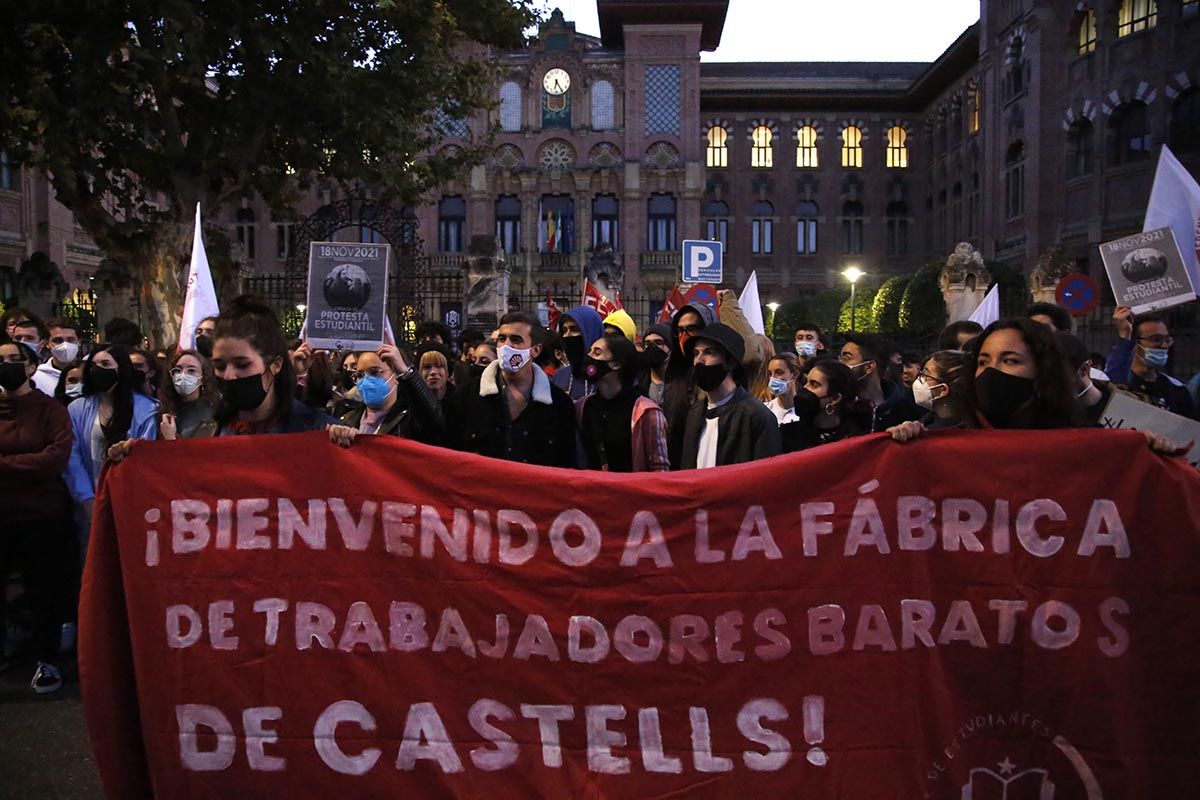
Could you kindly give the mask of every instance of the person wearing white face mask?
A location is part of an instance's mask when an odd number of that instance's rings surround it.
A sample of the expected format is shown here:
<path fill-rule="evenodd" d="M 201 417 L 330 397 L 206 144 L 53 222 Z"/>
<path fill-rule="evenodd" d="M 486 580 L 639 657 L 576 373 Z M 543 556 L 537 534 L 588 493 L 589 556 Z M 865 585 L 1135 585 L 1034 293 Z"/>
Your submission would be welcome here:
<path fill-rule="evenodd" d="M 794 340 L 794 352 L 803 360 L 811 359 L 824 353 L 824 345 L 822 340 L 820 327 L 814 323 L 808 322 L 801 322 L 795 327 Z"/>
<path fill-rule="evenodd" d="M 214 418 L 215 396 L 210 369 L 206 360 L 197 350 L 184 350 L 175 355 L 170 362 L 168 372 L 169 380 L 160 389 L 160 411 L 159 428 L 160 438 L 167 440 L 208 437 L 215 435 L 217 428 Z"/>
<path fill-rule="evenodd" d="M 48 396 L 53 396 L 63 369 L 77 360 L 81 349 L 76 324 L 72 321 L 65 319 L 53 319 L 47 323 L 49 337 L 50 359 L 40 364 L 33 378 L 34 387 Z"/>
<path fill-rule="evenodd" d="M 793 407 L 797 388 L 797 379 L 801 376 L 802 368 L 798 357 L 790 353 L 779 353 L 768 362 L 768 372 L 769 388 L 772 398 L 766 405 L 775 415 L 780 425 L 798 420 Z"/>
<path fill-rule="evenodd" d="M 923 421 L 927 430 L 963 427 L 968 411 L 966 404 L 967 385 L 970 378 L 969 357 L 965 352 L 956 350 L 942 350 L 934 353 L 923 363 L 912 387 L 915 402 L 930 413 Z"/>
<path fill-rule="evenodd" d="M 486 367 L 481 375 L 458 390 L 448 405 L 449 419 L 447 423 L 453 446 L 458 449 L 496 458 L 534 464 L 575 468 L 578 461 L 575 408 L 567 394 L 555 385 L 534 361 L 541 352 L 546 332 L 534 316 L 514 311 L 501 318 L 496 337 L 497 359 Z"/>
<path fill-rule="evenodd" d="M 53 395 L 62 405 L 69 406 L 71 402 L 83 396 L 83 364 L 80 360 L 67 365 L 61 374 Z"/>

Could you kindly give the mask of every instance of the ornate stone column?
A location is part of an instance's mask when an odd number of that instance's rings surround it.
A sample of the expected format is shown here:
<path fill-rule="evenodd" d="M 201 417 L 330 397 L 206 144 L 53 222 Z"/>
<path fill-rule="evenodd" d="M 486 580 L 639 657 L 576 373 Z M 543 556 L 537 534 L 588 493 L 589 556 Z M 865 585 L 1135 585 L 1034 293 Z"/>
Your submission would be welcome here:
<path fill-rule="evenodd" d="M 1041 302 L 1056 303 L 1056 292 L 1057 286 L 1061 279 L 1074 270 L 1074 263 L 1060 246 L 1052 246 L 1042 253 L 1029 279 L 1029 285 L 1032 298 L 1034 302 Z"/>
<path fill-rule="evenodd" d="M 992 277 L 984 264 L 982 255 L 968 242 L 960 242 L 949 256 L 939 278 L 939 284 L 945 300 L 949 323 L 969 318 L 982 302 L 991 283 Z"/>

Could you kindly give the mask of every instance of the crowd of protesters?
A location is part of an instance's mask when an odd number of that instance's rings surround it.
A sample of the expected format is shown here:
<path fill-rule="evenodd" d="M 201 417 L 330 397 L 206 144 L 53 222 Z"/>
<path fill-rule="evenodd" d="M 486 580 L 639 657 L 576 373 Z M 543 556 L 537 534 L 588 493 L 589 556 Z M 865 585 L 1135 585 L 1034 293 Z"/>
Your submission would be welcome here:
<path fill-rule="evenodd" d="M 603 318 L 590 306 L 568 309 L 550 330 L 529 313 L 508 312 L 493 331 L 464 330 L 456 339 L 449 328 L 433 321 L 417 326 L 412 350 L 389 343 L 362 353 L 325 352 L 286 337 L 273 310 L 251 297 L 241 297 L 194 329 L 195 349 L 149 351 L 137 325 L 121 318 L 109 321 L 99 342 L 85 342 L 75 321 L 42 319 L 22 308 L 11 308 L 0 319 L 0 486 L 8 524 L 0 539 L 0 643 L 9 662 L 36 662 L 31 686 L 38 694 L 56 691 L 63 680 L 55 664 L 74 644 L 73 618 L 94 497 L 104 463 L 124 459 L 135 440 L 326 431 L 333 443 L 351 448 L 359 435 L 390 435 L 496 458 L 554 467 L 631 472 L 718 467 L 812 448 L 874 432 L 886 432 L 901 443 L 938 429 L 1046 429 L 1097 426 L 1108 399 L 1117 388 L 1179 415 L 1197 418 L 1200 375 L 1187 384 L 1167 373 L 1174 341 L 1165 318 L 1116 309 L 1117 335 L 1106 359 L 1071 334 L 1071 317 L 1057 305 L 1035 304 L 1022 316 L 982 326 L 960 321 L 945 327 L 933 353 L 902 352 L 878 334 L 852 333 L 833 338 L 810 322 L 796 325 L 790 350 L 777 352 L 773 341 L 752 331 L 732 292 L 721 292 L 717 309 L 696 302 L 676 310 L 670 321 L 641 330 L 624 310 Z M 24 642 L 6 641 L 5 599 L 9 572 L 22 573 L 29 620 Z M 1175 454 L 1173 443 L 1147 433 L 1150 448 Z"/>

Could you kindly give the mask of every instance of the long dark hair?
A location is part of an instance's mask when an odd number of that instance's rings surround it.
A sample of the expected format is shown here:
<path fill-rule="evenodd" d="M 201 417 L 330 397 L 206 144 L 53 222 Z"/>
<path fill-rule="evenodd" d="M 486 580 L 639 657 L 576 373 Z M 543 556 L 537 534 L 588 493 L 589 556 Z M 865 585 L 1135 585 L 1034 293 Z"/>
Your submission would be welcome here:
<path fill-rule="evenodd" d="M 69 397 L 66 393 L 67 378 L 70 371 L 82 368 L 82 362 L 78 359 L 62 367 L 54 392 L 54 398 L 64 405 L 69 405 L 75 398 Z"/>
<path fill-rule="evenodd" d="M 841 395 L 839 412 L 842 421 L 849 421 L 869 429 L 872 418 L 872 410 L 869 404 L 859 397 L 859 384 L 852 369 L 837 359 L 830 357 L 822 357 L 811 360 L 805 367 L 801 376 L 806 379 L 810 372 L 818 370 L 822 373 L 829 388 L 829 393 Z"/>
<path fill-rule="evenodd" d="M 262 357 L 265 371 L 269 370 L 271 363 L 278 359 L 282 365 L 274 380 L 275 396 L 272 415 L 276 417 L 286 417 L 295 396 L 296 378 L 289 355 L 287 342 L 277 317 L 272 309 L 254 296 L 242 295 L 233 300 L 218 316 L 213 336 L 214 347 L 219 340 L 227 338 L 239 338 L 249 342 L 252 348 Z M 214 417 L 220 426 L 224 426 L 236 419 L 237 411 L 222 398 L 215 409 Z"/>
<path fill-rule="evenodd" d="M 128 438 L 133 417 L 134 395 L 136 381 L 128 350 L 125 346 L 117 344 L 99 344 L 93 349 L 89 361 L 85 364 L 83 373 L 84 395 L 95 396 L 89 377 L 97 355 L 107 351 L 117 364 L 117 381 L 112 391 L 113 413 L 108 423 L 101 426 L 107 445 L 113 445 Z"/>
<path fill-rule="evenodd" d="M 612 361 L 621 364 L 618 373 L 623 391 L 633 389 L 637 381 L 637 375 L 641 362 L 636 346 L 632 341 L 623 336 L 603 336 L 602 339 L 608 348 Z"/>
<path fill-rule="evenodd" d="M 1083 425 L 1082 413 L 1075 397 L 1076 391 L 1071 370 L 1054 332 L 1046 326 L 1026 318 L 1011 318 L 995 321 L 968 345 L 969 372 L 972 376 L 969 386 L 968 396 L 971 410 L 978 410 L 979 406 L 975 390 L 974 376 L 981 350 L 988 337 L 999 330 L 1017 330 L 1030 351 L 1036 371 L 1034 396 L 1028 408 L 1021 411 L 1011 428 L 1050 429 L 1078 427 Z"/>
<path fill-rule="evenodd" d="M 184 399 L 178 392 L 169 371 L 174 368 L 184 356 L 191 356 L 198 360 L 201 366 L 200 398 L 210 405 L 214 405 L 214 399 L 217 395 L 210 362 L 194 349 L 187 349 L 176 353 L 169 361 L 164 374 L 167 379 L 162 384 L 159 389 L 160 416 L 168 413 L 177 414 L 184 404 Z"/>
<path fill-rule="evenodd" d="M 939 382 L 946 384 L 949 390 L 948 403 L 952 420 L 962 421 L 970 415 L 970 399 L 976 360 L 963 351 L 951 349 L 934 352 L 926 360 L 934 361 L 940 374 Z"/>

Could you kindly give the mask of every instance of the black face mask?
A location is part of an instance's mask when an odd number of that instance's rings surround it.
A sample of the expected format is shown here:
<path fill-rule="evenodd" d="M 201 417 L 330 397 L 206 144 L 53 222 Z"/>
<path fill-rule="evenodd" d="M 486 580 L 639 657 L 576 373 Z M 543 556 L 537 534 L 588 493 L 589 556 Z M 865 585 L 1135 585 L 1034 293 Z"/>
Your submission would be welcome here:
<path fill-rule="evenodd" d="M 355 386 L 354 371 L 353 371 L 344 368 L 339 370 L 339 374 L 338 378 L 340 386 L 344 391 L 348 391 Z"/>
<path fill-rule="evenodd" d="M 474 377 L 478 377 L 482 375 L 486 369 L 486 365 L 482 365 L 472 364 L 469 368 L 470 374 Z"/>
<path fill-rule="evenodd" d="M 798 418 L 803 419 L 810 420 L 816 417 L 822 411 L 822 406 L 821 399 L 805 387 L 799 387 L 796 392 L 794 402 L 794 412 Z"/>
<path fill-rule="evenodd" d="M 257 374 L 231 380 L 217 379 L 216 382 L 223 398 L 235 411 L 249 411 L 259 408 L 267 396 L 268 392 L 263 386 L 263 373 Z"/>
<path fill-rule="evenodd" d="M 697 386 L 705 392 L 709 392 L 717 388 L 725 379 L 730 372 L 724 363 L 707 365 L 699 364 L 693 366 L 693 373 Z"/>
<path fill-rule="evenodd" d="M 585 360 L 584 373 L 588 381 L 594 382 L 598 381 L 604 377 L 610 372 L 615 371 L 611 362 L 598 360 L 588 355 Z"/>
<path fill-rule="evenodd" d="M 26 372 L 26 362 L 16 363 L 5 362 L 0 364 L 0 387 L 9 392 L 15 391 L 25 385 L 28 380 Z"/>
<path fill-rule="evenodd" d="M 112 389 L 118 382 L 119 374 L 117 368 L 105 368 L 97 366 L 89 360 L 83 367 L 83 395 L 89 396 L 106 392 Z"/>
<path fill-rule="evenodd" d="M 569 362 L 573 373 L 578 378 L 584 378 L 585 356 L 585 347 L 583 335 L 577 336 L 564 336 L 561 340 L 561 347 Z"/>
<path fill-rule="evenodd" d="M 974 379 L 974 385 L 978 408 L 994 428 L 1007 428 L 1011 426 L 1017 414 L 1037 393 L 1034 379 L 1011 375 L 994 368 L 990 367 Z"/>
<path fill-rule="evenodd" d="M 648 366 L 653 369 L 659 369 L 665 364 L 670 354 L 657 346 L 651 345 L 646 347 L 642 354 L 643 359 Z"/>
<path fill-rule="evenodd" d="M 195 337 L 195 348 L 200 355 L 207 359 L 211 359 L 213 348 L 213 342 L 210 336 L 201 334 Z"/>

